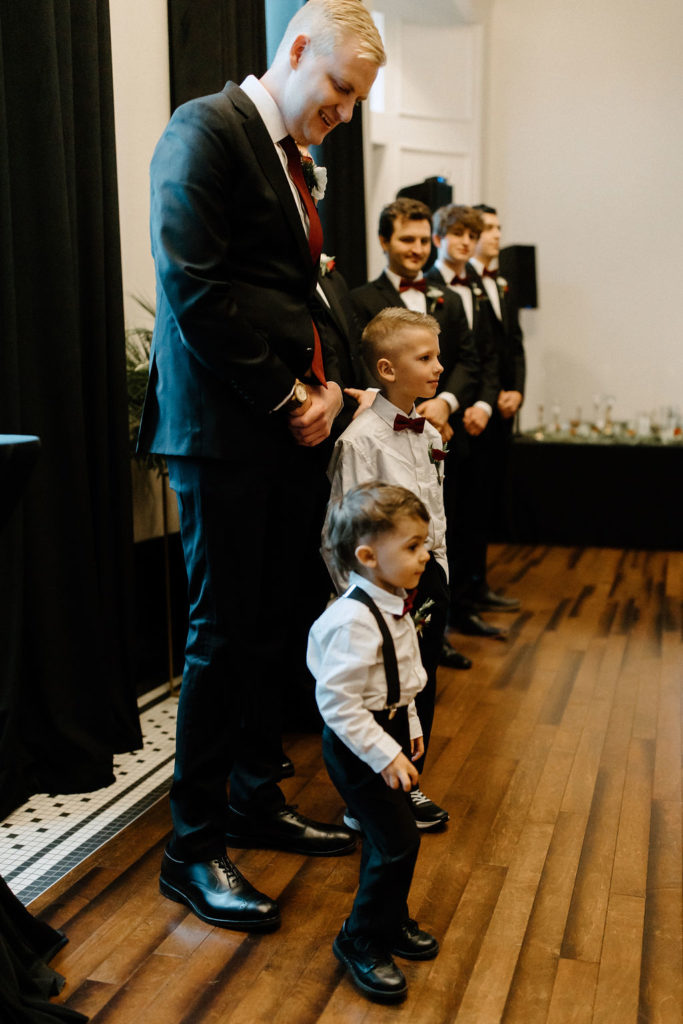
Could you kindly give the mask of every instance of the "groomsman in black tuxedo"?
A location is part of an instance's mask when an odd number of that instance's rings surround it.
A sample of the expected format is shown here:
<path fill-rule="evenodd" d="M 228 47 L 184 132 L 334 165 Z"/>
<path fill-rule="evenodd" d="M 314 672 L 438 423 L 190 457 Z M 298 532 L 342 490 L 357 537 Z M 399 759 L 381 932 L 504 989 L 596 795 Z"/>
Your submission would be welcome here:
<path fill-rule="evenodd" d="M 151 165 L 151 232 L 157 279 L 157 304 L 148 388 L 138 449 L 164 454 L 179 504 L 190 608 L 184 675 L 179 702 L 175 772 L 170 796 L 174 830 L 162 861 L 160 890 L 212 925 L 249 931 L 267 930 L 279 925 L 279 905 L 244 879 L 227 855 L 226 847 L 264 847 L 318 855 L 346 854 L 356 846 L 350 830 L 313 821 L 288 806 L 277 782 L 282 775 L 281 712 L 290 691 L 290 672 L 305 658 L 307 578 L 301 570 L 301 554 L 320 541 L 313 528 L 326 465 L 322 446 L 343 403 L 334 350 L 314 325 L 313 310 L 323 233 L 297 146 L 318 145 L 335 126 L 351 119 L 355 104 L 367 96 L 386 55 L 368 9 L 358 0 L 310 0 L 293 16 L 267 73 L 178 107 L 157 146 Z"/>
<path fill-rule="evenodd" d="M 515 417 L 523 401 L 526 372 L 526 364 L 522 333 L 517 309 L 511 300 L 507 282 L 498 271 L 501 236 L 501 226 L 496 209 L 483 203 L 473 207 L 482 215 L 483 227 L 467 272 L 473 275 L 477 286 L 484 291 L 488 299 L 487 310 L 497 354 L 500 388 L 489 427 L 487 439 L 492 470 L 489 475 L 488 519 L 489 527 L 501 513 L 505 499 L 505 483 L 507 478 L 509 453 Z M 502 600 L 487 589 L 485 575 L 478 605 L 481 610 L 502 611 L 516 611 L 520 602 L 510 597 Z"/>
<path fill-rule="evenodd" d="M 490 492 L 489 426 L 500 389 L 497 349 L 494 338 L 487 293 L 476 280 L 476 275 L 468 261 L 473 256 L 483 228 L 483 218 L 478 211 L 464 205 L 448 205 L 435 212 L 433 240 L 437 250 L 437 259 L 427 275 L 428 279 L 454 290 L 461 298 L 480 356 L 480 376 L 474 402 L 464 413 L 455 430 L 448 471 L 444 481 L 444 498 L 448 520 L 447 545 L 449 563 L 451 600 L 449 622 L 452 627 L 470 635 L 504 637 L 504 631 L 481 618 L 478 612 L 481 608 L 504 610 L 518 606 L 518 601 L 491 592 L 486 585 L 486 559 L 488 535 L 488 503 Z"/>
<path fill-rule="evenodd" d="M 407 308 L 434 316 L 440 327 L 440 360 L 444 368 L 437 396 L 418 405 L 419 414 L 425 416 L 442 434 L 445 441 L 450 440 L 464 409 L 471 405 L 479 380 L 479 357 L 461 299 L 451 291 L 424 277 L 423 270 L 431 252 L 432 216 L 429 206 L 417 200 L 402 196 L 385 206 L 380 214 L 378 231 L 380 244 L 385 254 L 386 268 L 377 279 L 351 291 L 351 296 L 360 326 L 364 327 L 381 310 L 390 306 Z M 444 641 L 440 663 L 448 667 L 464 669 L 471 667 L 471 661 Z"/>

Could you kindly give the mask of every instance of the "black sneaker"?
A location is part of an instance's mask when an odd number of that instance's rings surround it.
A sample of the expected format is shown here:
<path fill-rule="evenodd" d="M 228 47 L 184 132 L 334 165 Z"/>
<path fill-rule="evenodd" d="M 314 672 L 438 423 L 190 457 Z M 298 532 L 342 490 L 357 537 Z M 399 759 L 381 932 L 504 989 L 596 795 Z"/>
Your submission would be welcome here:
<path fill-rule="evenodd" d="M 364 995 L 377 1002 L 394 1003 L 404 1000 L 407 990 L 407 985 L 405 977 L 388 952 L 374 942 L 372 938 L 364 936 L 348 936 L 345 921 L 333 944 L 333 951 L 338 960 L 347 967 L 355 984 Z"/>
<path fill-rule="evenodd" d="M 418 786 L 410 791 L 409 796 L 417 827 L 423 831 L 432 831 L 443 828 L 449 819 L 449 815 L 447 811 L 437 805 L 424 794 Z"/>

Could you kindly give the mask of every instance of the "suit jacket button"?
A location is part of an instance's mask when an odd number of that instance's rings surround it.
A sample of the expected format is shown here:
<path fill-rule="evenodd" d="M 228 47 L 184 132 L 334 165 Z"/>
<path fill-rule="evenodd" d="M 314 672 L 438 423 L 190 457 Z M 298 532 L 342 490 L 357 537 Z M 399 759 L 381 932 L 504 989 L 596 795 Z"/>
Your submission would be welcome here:
<path fill-rule="evenodd" d="M 314 351 L 312 346 L 308 346 L 306 349 L 306 353 L 308 354 L 312 354 L 313 352 Z"/>

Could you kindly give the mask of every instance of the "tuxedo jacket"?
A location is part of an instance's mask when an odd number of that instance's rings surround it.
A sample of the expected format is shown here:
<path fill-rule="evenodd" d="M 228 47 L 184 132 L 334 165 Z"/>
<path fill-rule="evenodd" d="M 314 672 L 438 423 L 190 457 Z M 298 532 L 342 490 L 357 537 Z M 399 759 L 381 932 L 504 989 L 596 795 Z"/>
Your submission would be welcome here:
<path fill-rule="evenodd" d="M 483 308 L 489 317 L 491 330 L 496 346 L 498 355 L 500 385 L 502 390 L 515 390 L 524 395 L 526 370 L 525 354 L 523 344 L 523 336 L 516 307 L 511 302 L 504 279 L 498 278 L 496 284 L 499 295 L 502 319 L 498 318 L 489 301 Z M 467 269 L 468 277 L 486 294 L 482 279 L 472 264 L 468 262 Z"/>
<path fill-rule="evenodd" d="M 311 306 L 317 277 L 303 224 L 287 175 L 256 107 L 240 88 L 230 81 L 220 93 L 193 100 L 176 109 L 156 148 L 151 165 L 151 241 L 156 270 L 157 302 L 149 381 L 140 430 L 138 449 L 172 455 L 227 459 L 244 458 L 245 453 L 292 447 L 285 413 L 271 411 L 286 399 L 297 377 L 305 376 L 313 358 L 314 340 Z M 335 356 L 323 343 L 326 377 L 340 382 Z"/>
<path fill-rule="evenodd" d="M 446 391 L 455 395 L 459 404 L 458 414 L 475 400 L 480 370 L 480 360 L 461 300 L 452 290 L 439 287 L 439 297 L 427 298 L 427 312 L 437 320 L 441 329 L 439 337 L 440 359 L 444 369 L 440 380 L 439 391 Z M 384 308 L 406 306 L 386 274 L 382 273 L 377 279 L 351 291 L 351 298 L 360 325 L 364 328 L 368 322 Z"/>
<path fill-rule="evenodd" d="M 499 373 L 498 353 L 489 311 L 490 302 L 486 292 L 474 280 L 470 273 L 474 269 L 467 265 L 466 274 L 472 295 L 473 303 L 473 317 L 472 332 L 479 356 L 480 364 L 478 387 L 474 400 L 487 402 L 492 409 L 496 409 L 498 394 L 501 389 Z M 439 270 L 434 265 L 425 275 L 428 280 L 448 290 L 453 294 L 458 295 L 450 289 Z"/>
<path fill-rule="evenodd" d="M 352 303 L 349 290 L 343 275 L 335 268 L 319 274 L 318 283 L 327 301 L 322 300 L 317 291 L 314 298 L 313 314 L 320 333 L 325 336 L 326 343 L 334 350 L 342 385 L 359 388 L 376 387 L 377 382 L 368 371 L 360 353 L 360 338 L 361 332 Z M 344 407 L 334 421 L 332 435 L 335 439 L 348 425 L 358 407 L 356 400 L 344 395 Z"/>

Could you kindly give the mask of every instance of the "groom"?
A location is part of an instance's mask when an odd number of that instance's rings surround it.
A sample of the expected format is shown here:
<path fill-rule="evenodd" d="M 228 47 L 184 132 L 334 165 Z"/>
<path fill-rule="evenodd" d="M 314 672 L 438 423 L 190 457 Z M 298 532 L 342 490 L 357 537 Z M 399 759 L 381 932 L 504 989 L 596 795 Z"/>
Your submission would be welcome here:
<path fill-rule="evenodd" d="M 277 848 L 304 854 L 333 855 L 350 851 L 356 843 L 348 830 L 311 821 L 287 805 L 277 782 L 281 774 L 280 717 L 290 678 L 304 657 L 306 577 L 299 569 L 307 547 L 315 543 L 316 491 L 325 482 L 320 446 L 343 403 L 334 358 L 312 323 L 311 308 L 322 241 L 320 223 L 303 178 L 296 145 L 318 145 L 335 126 L 351 119 L 355 104 L 367 96 L 384 57 L 381 40 L 365 6 L 357 0 L 309 0 L 292 19 L 267 74 L 179 107 L 156 148 L 151 167 L 151 232 L 157 279 L 157 307 L 148 392 L 141 427 L 139 449 L 164 454 L 178 499 L 191 614 L 178 716 L 176 760 L 171 802 L 174 830 L 162 863 L 161 890 L 211 924 L 243 930 L 266 930 L 279 925 L 279 905 L 250 885 L 230 861 L 225 846 Z"/>

